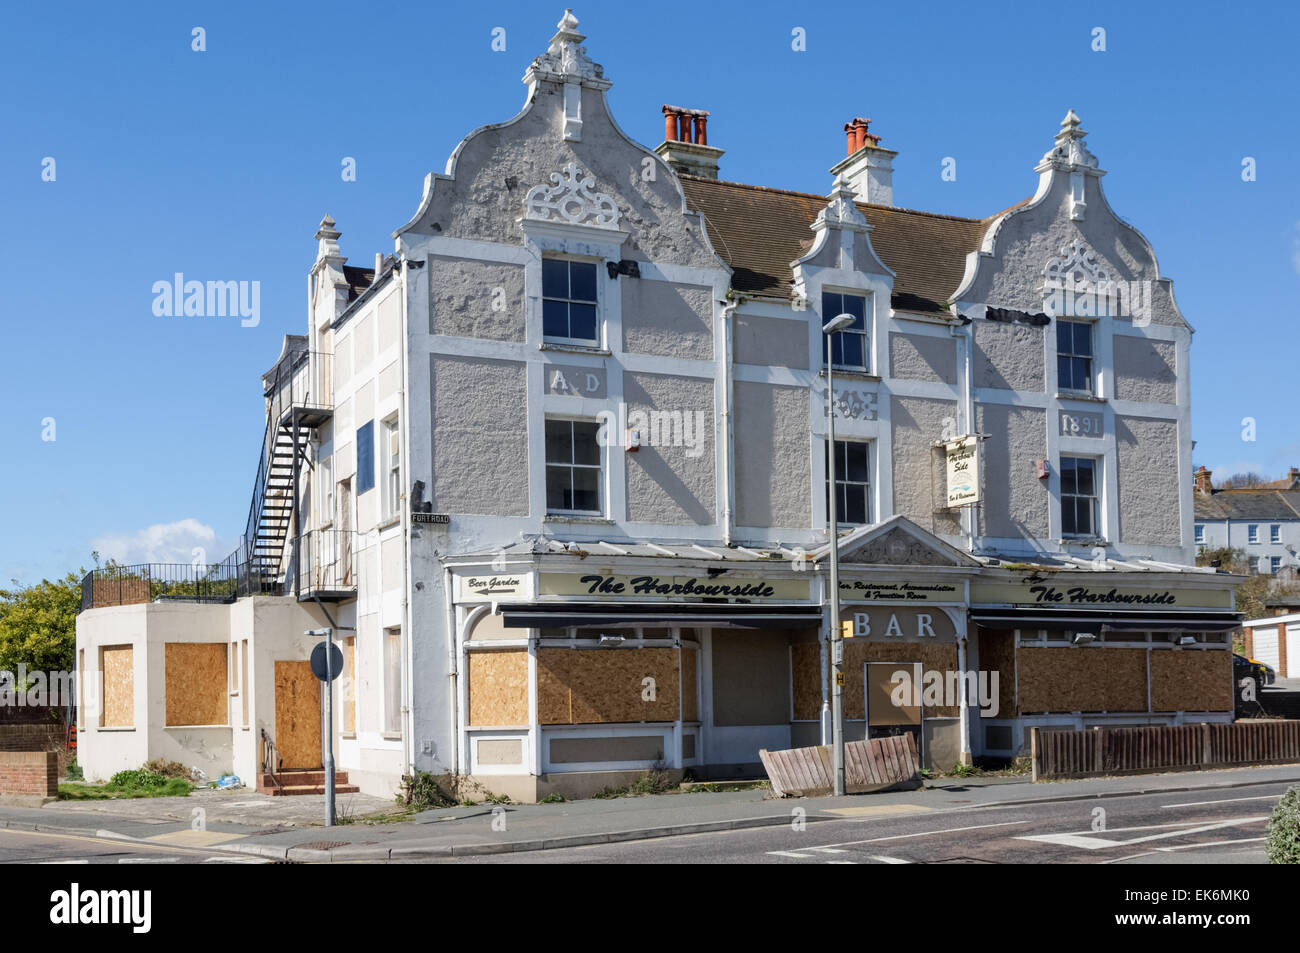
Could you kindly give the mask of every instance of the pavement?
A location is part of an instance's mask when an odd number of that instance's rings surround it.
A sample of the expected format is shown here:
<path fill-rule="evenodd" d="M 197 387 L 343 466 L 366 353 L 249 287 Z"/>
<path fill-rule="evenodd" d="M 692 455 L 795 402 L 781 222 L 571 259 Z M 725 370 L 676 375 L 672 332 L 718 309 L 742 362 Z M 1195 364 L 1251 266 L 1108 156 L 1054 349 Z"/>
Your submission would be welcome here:
<path fill-rule="evenodd" d="M 141 843 L 167 843 L 281 861 L 312 862 L 426 860 L 554 850 L 712 832 L 790 826 L 793 818 L 820 827 L 842 821 L 930 812 L 1124 798 L 1154 793 L 1227 790 L 1260 784 L 1300 783 L 1300 764 L 1037 783 L 1022 777 L 947 778 L 931 781 L 921 790 L 842 797 L 775 799 L 765 789 L 720 793 L 696 792 L 530 805 L 480 805 L 426 811 L 395 823 L 355 823 L 373 807 L 391 813 L 398 808 L 390 801 L 351 794 L 339 799 L 339 817 L 355 821 L 325 829 L 323 796 L 271 797 L 248 791 L 197 791 L 189 797 L 54 803 L 41 808 L 0 807 L 0 829 L 44 831 Z"/>

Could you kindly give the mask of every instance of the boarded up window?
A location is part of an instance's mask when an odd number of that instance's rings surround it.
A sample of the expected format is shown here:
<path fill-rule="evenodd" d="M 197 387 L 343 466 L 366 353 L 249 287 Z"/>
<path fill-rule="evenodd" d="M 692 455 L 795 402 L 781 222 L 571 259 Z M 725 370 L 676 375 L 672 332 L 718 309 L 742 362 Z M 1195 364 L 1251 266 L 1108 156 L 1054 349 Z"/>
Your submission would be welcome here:
<path fill-rule="evenodd" d="M 537 652 L 538 721 L 543 724 L 565 724 L 671 722 L 678 719 L 680 692 L 677 649 L 663 648 L 617 649 L 548 649 Z"/>
<path fill-rule="evenodd" d="M 511 651 L 472 651 L 468 657 L 469 693 L 469 723 L 478 726 L 519 726 L 528 724 L 528 653 L 524 650 Z"/>
<path fill-rule="evenodd" d="M 1018 652 L 1018 684 L 1020 713 L 1096 711 L 1141 712 L 1147 711 L 1147 650 L 1138 648 L 1020 648 Z"/>
<path fill-rule="evenodd" d="M 134 726 L 134 679 L 133 646 L 106 646 L 100 648 L 100 670 L 102 674 L 102 699 L 100 725 L 106 727 Z"/>
<path fill-rule="evenodd" d="M 241 689 L 242 725 L 249 726 L 249 697 L 251 690 L 248 680 L 248 640 L 244 639 L 241 644 Z"/>
<path fill-rule="evenodd" d="M 169 726 L 184 725 L 228 725 L 227 670 L 227 646 L 220 643 L 166 643 L 164 647 L 165 679 L 165 724 Z"/>
<path fill-rule="evenodd" d="M 1157 712 L 1180 711 L 1231 711 L 1233 706 L 1232 680 L 1230 652 L 1220 650 L 1183 651 L 1152 649 L 1150 656 L 1152 710 Z"/>
<path fill-rule="evenodd" d="M 401 654 L 402 650 L 401 631 L 398 627 L 384 630 L 384 661 L 385 665 L 384 684 L 385 709 L 384 732 L 397 733 L 402 730 L 401 719 Z"/>
<path fill-rule="evenodd" d="M 355 635 L 343 639 L 344 670 L 342 676 L 343 702 L 343 732 L 351 734 L 356 732 L 355 656 Z"/>

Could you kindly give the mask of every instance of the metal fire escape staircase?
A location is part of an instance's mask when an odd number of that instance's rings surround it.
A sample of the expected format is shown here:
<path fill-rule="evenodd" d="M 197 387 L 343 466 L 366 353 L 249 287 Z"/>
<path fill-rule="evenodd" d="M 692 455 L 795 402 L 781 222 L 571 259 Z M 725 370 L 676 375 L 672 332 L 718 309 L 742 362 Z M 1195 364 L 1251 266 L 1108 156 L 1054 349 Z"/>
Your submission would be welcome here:
<path fill-rule="evenodd" d="M 263 377 L 267 419 L 253 495 L 242 543 L 249 592 L 275 592 L 300 595 L 302 520 L 307 508 L 303 495 L 307 472 L 313 469 L 311 445 L 319 427 L 333 418 L 328 389 L 328 355 L 308 352 L 305 338 L 287 337 L 284 350 L 276 366 Z"/>

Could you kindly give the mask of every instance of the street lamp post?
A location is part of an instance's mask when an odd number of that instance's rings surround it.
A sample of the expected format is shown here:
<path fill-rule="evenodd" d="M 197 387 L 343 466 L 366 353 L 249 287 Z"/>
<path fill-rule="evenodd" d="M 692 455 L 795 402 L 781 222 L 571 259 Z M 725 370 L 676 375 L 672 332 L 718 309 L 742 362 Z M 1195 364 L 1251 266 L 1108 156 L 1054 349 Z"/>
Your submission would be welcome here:
<path fill-rule="evenodd" d="M 838 568 L 838 532 L 834 411 L 832 335 L 850 326 L 856 320 L 852 314 L 840 314 L 825 324 L 822 329 L 827 339 L 827 380 L 828 502 L 829 556 L 831 677 L 832 719 L 832 749 L 835 796 L 846 794 L 844 733 L 843 724 L 843 645 L 840 628 Z"/>

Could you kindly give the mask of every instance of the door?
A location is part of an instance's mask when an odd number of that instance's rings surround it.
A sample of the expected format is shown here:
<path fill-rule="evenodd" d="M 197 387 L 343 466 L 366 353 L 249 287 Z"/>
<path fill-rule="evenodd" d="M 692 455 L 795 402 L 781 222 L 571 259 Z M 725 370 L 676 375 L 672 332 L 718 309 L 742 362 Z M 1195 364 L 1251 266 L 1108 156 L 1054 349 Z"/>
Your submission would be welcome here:
<path fill-rule="evenodd" d="M 274 741 L 284 769 L 317 769 L 322 768 L 320 692 L 320 683 L 313 674 L 308 661 L 275 661 L 275 734 Z"/>
<path fill-rule="evenodd" d="M 1277 671 L 1279 667 L 1279 630 L 1282 626 L 1269 626 L 1256 629 L 1253 648 L 1253 658 Z"/>
<path fill-rule="evenodd" d="M 1291 624 L 1286 626 L 1286 653 L 1287 661 L 1286 672 L 1278 671 L 1278 678 L 1300 678 L 1300 624 Z"/>

